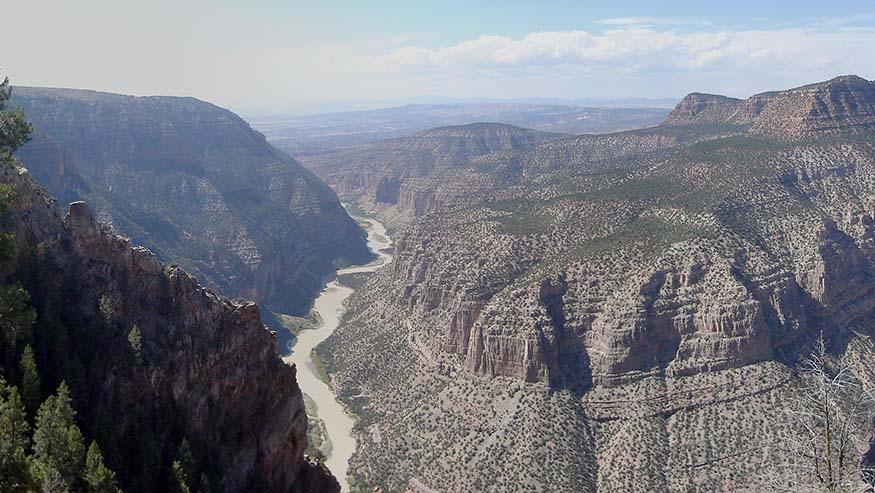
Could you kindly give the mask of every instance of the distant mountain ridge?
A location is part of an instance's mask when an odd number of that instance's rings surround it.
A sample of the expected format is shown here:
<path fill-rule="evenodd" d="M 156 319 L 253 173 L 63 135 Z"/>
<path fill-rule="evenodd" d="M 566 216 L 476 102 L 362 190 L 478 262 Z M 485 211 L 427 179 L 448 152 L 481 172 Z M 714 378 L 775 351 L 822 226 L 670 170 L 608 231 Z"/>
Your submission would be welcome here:
<path fill-rule="evenodd" d="M 462 125 L 479 122 L 496 122 L 548 132 L 576 134 L 587 133 L 606 133 L 655 125 L 661 122 L 670 111 L 665 107 L 597 107 L 562 104 L 545 104 L 498 102 L 480 103 L 472 102 L 451 104 L 419 104 L 380 109 L 297 116 L 272 116 L 253 120 L 253 126 L 264 133 L 273 144 L 299 159 L 363 145 L 386 139 L 410 136 L 421 131 L 438 127 Z"/>
<path fill-rule="evenodd" d="M 163 261 L 179 263 L 207 284 L 230 295 L 254 299 L 270 311 L 301 312 L 320 288 L 322 277 L 333 270 L 333 264 L 360 261 L 368 258 L 364 232 L 344 211 L 333 191 L 290 157 L 268 144 L 265 138 L 232 112 L 193 98 L 163 97 L 135 97 L 81 90 L 16 87 L 12 102 L 22 108 L 35 127 L 33 141 L 18 151 L 18 158 L 54 195 L 65 201 L 85 199 L 94 206 L 99 217 L 119 232 L 152 249 Z"/>
<path fill-rule="evenodd" d="M 837 77 L 828 81 L 803 86 L 787 90 L 761 93 L 744 100 L 709 94 L 693 93 L 685 97 L 666 118 L 665 125 L 696 125 L 707 124 L 750 125 L 750 131 L 754 133 L 797 138 L 806 135 L 875 126 L 875 83 L 853 75 Z"/>

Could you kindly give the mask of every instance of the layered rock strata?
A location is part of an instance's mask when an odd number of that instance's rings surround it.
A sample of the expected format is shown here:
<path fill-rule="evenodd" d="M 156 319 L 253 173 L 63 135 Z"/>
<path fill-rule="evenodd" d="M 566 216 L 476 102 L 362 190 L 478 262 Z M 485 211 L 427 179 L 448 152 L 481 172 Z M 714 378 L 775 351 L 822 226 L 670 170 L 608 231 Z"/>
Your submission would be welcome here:
<path fill-rule="evenodd" d="M 561 138 L 502 155 L 499 161 L 515 171 L 514 180 L 493 181 L 493 188 L 465 193 L 409 223 L 396 234 L 395 262 L 350 297 L 347 319 L 319 352 L 343 398 L 363 419 L 359 453 L 352 459 L 353 476 L 392 488 L 427 488 L 452 491 L 709 491 L 754 488 L 758 474 L 773 473 L 780 437 L 787 428 L 781 410 L 798 380 L 797 363 L 810 352 L 812 341 L 823 333 L 834 356 L 848 361 L 864 382 L 875 381 L 867 361 L 874 357 L 875 262 L 875 130 L 867 123 L 875 100 L 869 82 L 845 76 L 827 82 L 736 101 L 698 95 L 682 102 L 672 122 L 658 128 L 608 135 Z M 371 458 L 403 447 L 405 457 L 379 462 Z M 447 464 L 470 463 L 469 475 L 456 474 Z"/>

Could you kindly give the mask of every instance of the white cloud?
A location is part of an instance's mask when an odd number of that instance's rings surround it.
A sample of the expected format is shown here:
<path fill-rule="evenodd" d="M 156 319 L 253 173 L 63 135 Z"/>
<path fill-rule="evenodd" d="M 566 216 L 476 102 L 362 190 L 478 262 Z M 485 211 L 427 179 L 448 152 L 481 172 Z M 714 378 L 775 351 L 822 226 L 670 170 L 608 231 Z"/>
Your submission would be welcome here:
<path fill-rule="evenodd" d="M 870 47 L 875 45 L 875 31 L 825 31 L 800 28 L 773 30 L 679 32 L 672 30 L 658 30 L 647 27 L 627 27 L 599 33 L 583 31 L 535 32 L 518 39 L 503 36 L 485 35 L 453 45 L 436 48 L 405 46 L 378 57 L 379 65 L 388 70 L 402 71 L 419 70 L 446 70 L 457 68 L 517 69 L 523 67 L 547 67 L 557 65 L 576 65 L 607 69 L 636 66 L 639 71 L 676 69 L 699 71 L 759 69 L 770 70 L 785 69 L 800 70 L 847 66 L 847 61 L 854 60 L 864 71 L 870 71 L 875 65 L 869 58 Z"/>
<path fill-rule="evenodd" d="M 327 33 L 305 15 L 278 16 L 272 23 L 243 8 L 216 8 L 207 0 L 154 0 L 146 4 L 101 0 L 81 2 L 15 1 L 4 29 L 7 38 L 27 40 L 19 49 L 5 51 L 0 69 L 9 74 L 15 84 L 78 87 L 137 94 L 192 95 L 224 105 L 273 109 L 286 106 L 316 106 L 322 101 L 409 100 L 425 96 L 469 98 L 559 97 L 564 98 L 679 97 L 690 91 L 718 92 L 738 96 L 817 81 L 848 72 L 875 79 L 875 25 L 870 15 L 808 20 L 805 28 L 758 21 L 759 30 L 719 29 L 694 20 L 666 17 L 633 17 L 604 19 L 592 30 L 538 31 L 514 37 L 478 33 L 458 42 L 447 42 L 442 26 L 435 25 L 436 32 L 384 33 L 374 30 L 345 34 Z"/>

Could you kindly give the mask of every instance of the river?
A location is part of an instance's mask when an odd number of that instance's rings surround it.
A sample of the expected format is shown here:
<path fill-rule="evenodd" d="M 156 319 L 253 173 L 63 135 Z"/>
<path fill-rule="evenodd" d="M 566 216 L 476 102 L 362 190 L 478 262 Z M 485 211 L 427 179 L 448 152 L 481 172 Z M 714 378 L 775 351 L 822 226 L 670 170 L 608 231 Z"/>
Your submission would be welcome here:
<path fill-rule="evenodd" d="M 325 424 L 328 437 L 332 444 L 332 448 L 326 459 L 327 466 L 340 483 L 342 491 L 348 491 L 349 487 L 347 477 L 349 460 L 356 448 L 356 442 L 352 432 L 354 420 L 345 410 L 344 406 L 338 401 L 332 388 L 320 379 L 311 358 L 311 351 L 335 331 L 344 312 L 344 301 L 353 293 L 353 289 L 339 284 L 334 280 L 327 283 L 314 303 L 314 310 L 321 316 L 322 323 L 317 329 L 300 331 L 290 354 L 282 359 L 288 364 L 294 363 L 297 367 L 297 380 L 301 390 L 316 402 L 319 417 Z M 337 271 L 337 275 L 372 272 L 384 266 L 392 261 L 392 255 L 382 251 L 391 246 L 391 238 L 387 235 L 385 227 L 378 221 L 368 218 L 358 219 L 369 224 L 367 228 L 369 248 L 378 255 L 377 259 L 368 265 L 345 268 Z"/>

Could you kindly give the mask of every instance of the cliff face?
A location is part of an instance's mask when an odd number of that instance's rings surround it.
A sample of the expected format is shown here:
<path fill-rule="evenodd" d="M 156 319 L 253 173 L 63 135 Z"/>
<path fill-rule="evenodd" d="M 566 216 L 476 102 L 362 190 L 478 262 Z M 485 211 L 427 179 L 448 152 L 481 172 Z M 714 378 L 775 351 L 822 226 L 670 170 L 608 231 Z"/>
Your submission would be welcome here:
<path fill-rule="evenodd" d="M 219 474 L 223 491 L 339 491 L 337 483 L 329 474 L 304 462 L 307 423 L 302 396 L 295 380 L 295 369 L 285 366 L 276 355 L 276 337 L 261 322 L 256 304 L 249 302 L 232 302 L 200 286 L 194 277 L 176 267 L 162 266 L 151 252 L 120 237 L 103 233 L 85 202 L 72 203 L 65 217 L 50 197 L 31 180 L 25 169 L 3 164 L 0 182 L 14 185 L 17 196 L 8 213 L 23 270 L 38 264 L 40 275 L 23 276 L 23 285 L 39 300 L 41 292 L 57 293 L 64 286 L 75 286 L 60 311 L 66 320 L 76 320 L 71 343 L 85 337 L 100 341 L 101 347 L 84 350 L 95 359 L 82 361 L 89 386 L 81 389 L 74 385 L 74 396 L 85 433 L 92 436 L 100 433 L 96 408 L 107 412 L 114 430 L 137 429 L 139 408 L 165 418 L 146 427 L 158 443 L 170 443 L 185 435 L 204 451 L 206 465 Z M 143 363 L 133 367 L 128 363 L 127 334 L 134 325 L 142 331 Z M 137 471 L 126 471 L 122 457 L 109 457 L 124 482 Z M 95 327 L 102 314 L 101 333 L 90 333 L 82 327 Z M 117 450 L 118 444 L 105 442 L 100 445 L 105 450 Z M 142 446 L 143 437 L 126 447 Z"/>
<path fill-rule="evenodd" d="M 663 123 L 670 126 L 700 125 L 706 124 L 750 125 L 750 131 L 754 133 L 792 139 L 872 127 L 875 123 L 875 83 L 856 76 L 842 76 L 830 80 L 787 90 L 759 94 L 743 100 L 721 96 L 696 93 L 685 96 Z"/>
<path fill-rule="evenodd" d="M 192 98 L 147 97 L 141 98 L 76 90 L 16 88 L 12 102 L 23 109 L 36 128 L 33 141 L 18 151 L 18 158 L 51 193 L 65 200 L 88 199 L 101 219 L 111 224 L 116 231 L 153 250 L 163 260 L 181 264 L 209 285 L 232 295 L 254 299 L 272 311 L 300 312 L 308 303 L 335 262 L 360 261 L 368 257 L 364 233 L 345 212 L 332 191 L 298 163 L 272 147 L 245 122 L 231 112 Z"/>
<path fill-rule="evenodd" d="M 875 127 L 875 83 L 855 76 L 843 76 L 824 82 L 780 92 L 770 99 L 753 122 L 751 131 L 762 134 L 796 137 Z"/>
<path fill-rule="evenodd" d="M 875 190 L 875 131 L 869 124 L 869 82 L 842 78 L 811 86 L 755 96 L 745 101 L 698 95 L 681 104 L 672 124 L 632 132 L 556 139 L 489 159 L 514 173 L 515 180 L 493 182 L 491 189 L 463 193 L 407 225 L 396 236 L 395 261 L 348 300 L 350 315 L 320 353 L 347 403 L 367 417 L 352 474 L 396 487 L 420 484 L 439 490 L 508 489 L 523 483 L 535 491 L 674 491 L 743 489 L 771 460 L 781 433 L 781 404 L 792 390 L 795 363 L 809 352 L 811 341 L 823 332 L 837 358 L 873 358 L 872 324 L 875 319 Z M 403 443 L 410 457 L 376 464 L 372 457 L 388 454 Z M 440 187 L 460 189 L 473 175 L 444 175 Z M 476 472 L 461 478 L 443 464 L 469 463 Z M 871 379 L 871 370 L 858 362 L 854 370 Z M 631 473 L 628 463 L 646 464 Z M 384 368 L 389 353 L 397 364 Z"/>
<path fill-rule="evenodd" d="M 305 164 L 334 188 L 343 197 L 363 201 L 378 207 L 397 206 L 397 210 L 407 218 L 418 217 L 436 209 L 455 197 L 469 193 L 472 187 L 478 189 L 491 188 L 496 174 L 489 157 L 502 152 L 522 150 L 561 136 L 560 135 L 496 123 L 477 123 L 439 128 L 420 132 L 412 136 L 381 141 L 365 146 L 308 157 Z M 467 177 L 466 183 L 455 185 L 462 180 L 454 180 L 447 177 Z M 451 183 L 451 187 L 442 186 Z"/>
<path fill-rule="evenodd" d="M 402 296 L 422 325 L 446 328 L 433 334 L 435 347 L 462 355 L 467 370 L 490 375 L 512 376 L 525 381 L 567 382 L 566 374 L 580 374 L 585 385 L 618 385 L 658 372 L 679 376 L 748 365 L 790 352 L 813 318 L 841 325 L 870 316 L 872 242 L 856 228 L 871 223 L 867 215 L 845 218 L 845 204 L 834 204 L 844 186 L 868 197 L 874 193 L 864 182 L 863 170 L 872 167 L 872 150 L 867 137 L 849 137 L 843 146 L 784 142 L 802 137 L 868 127 L 875 101 L 871 83 L 856 77 L 842 77 L 822 83 L 754 97 L 746 101 L 694 93 L 680 103 L 663 128 L 598 136 L 568 137 L 520 149 L 513 159 L 520 163 L 522 186 L 478 196 L 468 193 L 468 206 L 417 223 L 398 237 L 393 277 L 406 287 Z M 794 233 L 769 234 L 754 242 L 751 231 L 784 231 L 778 212 L 759 195 L 752 195 L 743 186 L 761 187 L 760 194 L 782 200 L 795 193 L 809 198 L 818 206 L 799 205 L 798 217 L 786 218 L 806 225 Z M 561 276 L 563 289 L 558 293 L 550 280 L 518 279 L 519 272 L 530 272 L 533 262 L 545 273 Z M 754 122 L 727 134 L 709 125 L 734 119 Z M 431 193 L 410 206 L 439 212 L 441 204 Z M 748 138 L 767 133 L 787 148 L 769 148 L 777 142 Z M 671 131 L 677 125 L 702 128 L 698 134 Z M 788 241 L 806 245 L 803 251 L 785 252 Z M 599 242 L 614 243 L 622 250 L 601 252 Z M 557 363 L 564 350 L 575 354 L 565 364 Z M 512 247 L 507 235 L 522 239 Z M 710 234 L 728 245 L 714 245 Z M 576 256 L 592 260 L 578 266 Z"/>
<path fill-rule="evenodd" d="M 743 102 L 739 99 L 710 94 L 693 93 L 686 96 L 667 117 L 664 124 L 669 125 L 714 124 L 723 123 L 731 117 Z"/>

